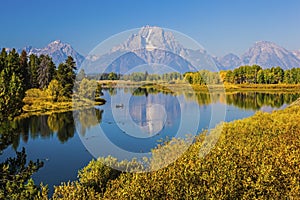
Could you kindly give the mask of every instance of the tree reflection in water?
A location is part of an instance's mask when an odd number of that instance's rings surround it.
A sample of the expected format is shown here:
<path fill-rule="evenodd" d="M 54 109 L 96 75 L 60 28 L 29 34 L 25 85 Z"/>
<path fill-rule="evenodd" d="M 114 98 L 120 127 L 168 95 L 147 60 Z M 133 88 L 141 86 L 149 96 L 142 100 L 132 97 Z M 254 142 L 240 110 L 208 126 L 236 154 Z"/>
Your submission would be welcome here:
<path fill-rule="evenodd" d="M 22 151 L 16 153 L 16 157 L 9 157 L 4 160 L 0 163 L 0 199 L 12 199 L 10 198 L 19 199 L 23 199 L 27 198 L 32 199 L 36 196 L 42 193 L 45 198 L 47 194 L 47 188 L 42 186 L 35 185 L 31 178 L 32 174 L 38 171 L 43 166 L 43 162 L 38 160 L 34 162 L 32 161 L 27 162 L 27 155 L 23 146 Z M 20 135 L 16 132 L 18 128 L 14 122 L 7 121 L 2 123 L 0 127 L 0 157 L 3 153 L 3 151 L 11 145 L 12 145 L 14 149 L 17 149 L 19 142 Z"/>
<path fill-rule="evenodd" d="M 34 139 L 38 138 L 42 138 L 46 139 L 52 137 L 56 135 L 60 142 L 63 143 L 67 142 L 70 138 L 74 137 L 75 131 L 75 127 L 74 123 L 73 112 L 66 112 L 62 113 L 55 113 L 48 115 L 31 116 L 29 117 L 1 124 L 0 129 L 1 134 L 6 132 L 6 130 L 13 130 L 13 134 L 10 134 L 11 144 L 15 150 L 18 148 L 21 138 L 23 142 L 27 143 L 29 138 Z M 95 126 L 101 122 L 103 110 L 101 110 L 94 108 L 84 110 L 84 112 L 80 112 L 80 116 L 79 118 L 82 125 L 82 129 L 80 131 L 81 134 L 85 134 L 86 130 L 91 126 Z M 96 115 L 96 118 L 92 117 Z"/>
<path fill-rule="evenodd" d="M 300 97 L 300 93 L 279 93 L 257 92 L 247 92 L 225 93 L 220 93 L 214 92 L 210 93 L 204 92 L 187 92 L 183 90 L 175 93 L 165 91 L 161 93 L 173 95 L 183 95 L 187 101 L 193 101 L 197 102 L 201 106 L 219 102 L 228 104 L 229 105 L 233 105 L 239 108 L 256 111 L 261 109 L 265 106 L 269 106 L 273 108 L 279 108 L 286 104 L 290 104 L 298 98 Z M 157 94 L 161 92 L 157 89 L 151 88 L 130 88 L 123 91 L 130 92 L 134 96 L 148 96 L 148 94 Z"/>
<path fill-rule="evenodd" d="M 250 110 L 259 110 L 263 107 L 265 106 L 269 106 L 273 108 L 279 108 L 286 104 L 290 104 L 297 99 L 300 95 L 300 94 L 282 93 L 266 93 L 250 92 L 246 92 L 244 93 L 236 93 L 228 95 L 226 95 L 226 103 L 230 105 L 233 105 L 240 108 Z"/>
<path fill-rule="evenodd" d="M 80 125 L 80 129 L 78 130 L 83 137 L 86 133 L 86 132 L 90 127 L 95 126 L 101 123 L 102 119 L 103 110 L 95 109 L 86 109 L 84 110 L 80 110 L 80 112 L 76 112 L 79 116 L 75 118 L 78 119 L 79 119 Z"/>

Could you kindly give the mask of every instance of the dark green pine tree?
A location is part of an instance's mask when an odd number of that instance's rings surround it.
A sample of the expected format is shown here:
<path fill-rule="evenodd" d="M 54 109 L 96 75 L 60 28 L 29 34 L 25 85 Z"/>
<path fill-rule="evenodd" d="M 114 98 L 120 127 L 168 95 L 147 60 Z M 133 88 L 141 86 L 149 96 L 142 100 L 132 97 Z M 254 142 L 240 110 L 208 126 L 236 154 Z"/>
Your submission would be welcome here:
<path fill-rule="evenodd" d="M 29 57 L 29 64 L 28 62 L 29 68 L 30 84 L 30 88 L 39 88 L 38 77 L 39 58 L 35 54 L 31 54 Z"/>
<path fill-rule="evenodd" d="M 70 99 L 73 93 L 73 89 L 75 82 L 76 75 L 75 72 L 76 68 L 76 64 L 71 56 L 68 56 L 68 57 L 65 62 L 60 64 L 57 71 L 57 75 L 56 77 L 58 81 L 62 86 L 63 88 L 62 92 L 61 96 L 62 95 Z"/>
<path fill-rule="evenodd" d="M 40 61 L 39 64 L 37 71 L 38 73 L 37 79 L 38 79 L 39 88 L 41 88 L 42 89 L 47 87 L 55 75 L 55 69 L 56 69 L 55 65 L 52 60 L 52 58 L 47 55 L 41 55 L 39 58 Z"/>
<path fill-rule="evenodd" d="M 1 72 L 4 68 L 6 65 L 7 53 L 5 49 L 6 48 L 3 48 L 0 55 L 0 74 Z"/>
<path fill-rule="evenodd" d="M 7 96 L 8 96 L 9 101 L 7 104 L 8 107 L 7 110 L 10 115 L 9 117 L 12 118 L 15 116 L 19 115 L 22 111 L 23 103 L 23 99 L 25 96 L 25 88 L 23 82 L 20 77 L 13 73 L 9 82 L 9 88 Z"/>
<path fill-rule="evenodd" d="M 21 75 L 19 74 L 20 70 L 19 71 L 20 67 L 19 55 L 16 51 L 15 49 L 12 49 L 12 51 L 10 51 L 6 59 L 6 67 L 3 69 L 6 70 L 8 74 L 6 74 L 10 77 L 11 77 L 13 72 L 14 72 L 18 75 Z"/>
<path fill-rule="evenodd" d="M 0 86 L 1 84 L 0 91 L 0 120 L 11 119 L 20 113 L 23 105 L 23 101 L 22 101 L 25 96 L 25 92 L 24 83 L 22 80 L 22 75 L 20 69 L 20 63 L 19 54 L 13 49 L 8 55 L 5 60 L 4 64 L 3 69 L 0 74 Z"/>
<path fill-rule="evenodd" d="M 24 83 L 24 87 L 26 90 L 30 88 L 30 81 L 29 72 L 30 72 L 28 63 L 28 59 L 27 54 L 25 50 L 24 49 L 21 53 L 20 58 L 20 78 L 23 83 Z"/>
<path fill-rule="evenodd" d="M 7 73 L 9 71 L 6 68 L 2 70 L 0 74 L 0 108 L 0 122 L 4 121 L 8 118 L 8 114 L 7 109 L 9 101 L 7 94 L 8 94 L 8 87 L 7 85 L 9 81 L 9 77 L 10 78 Z"/>

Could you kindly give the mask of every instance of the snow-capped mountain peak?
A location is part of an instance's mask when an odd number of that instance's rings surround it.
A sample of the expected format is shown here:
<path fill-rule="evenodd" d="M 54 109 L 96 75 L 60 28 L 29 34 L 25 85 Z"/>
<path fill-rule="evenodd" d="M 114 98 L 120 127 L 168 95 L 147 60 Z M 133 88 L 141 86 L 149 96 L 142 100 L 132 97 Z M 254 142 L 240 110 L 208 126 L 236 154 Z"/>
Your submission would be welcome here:
<path fill-rule="evenodd" d="M 40 56 L 41 54 L 48 55 L 52 58 L 53 62 L 58 66 L 58 65 L 66 60 L 68 56 L 72 56 L 78 68 L 80 66 L 84 59 L 84 57 L 77 52 L 70 44 L 62 42 L 61 40 L 55 40 L 43 48 L 34 48 L 31 46 L 24 47 L 23 49 L 19 49 L 18 52 L 20 52 L 24 49 L 29 54 L 27 55 L 34 54 Z"/>
<path fill-rule="evenodd" d="M 56 40 L 51 43 L 56 44 L 62 43 L 61 42 L 61 40 Z"/>
<path fill-rule="evenodd" d="M 250 48 L 248 50 L 245 54 L 243 54 L 241 58 L 242 58 L 243 64 L 251 65 L 256 64 L 260 65 L 264 68 L 268 68 L 276 66 L 279 66 L 283 68 L 289 68 L 296 67 L 300 66 L 300 60 L 290 51 L 278 45 L 273 42 L 265 41 L 258 41 Z"/>
<path fill-rule="evenodd" d="M 145 49 L 148 51 L 153 51 L 154 49 L 158 49 L 172 52 L 177 54 L 181 52 L 183 48 L 183 47 L 175 38 L 172 32 L 166 31 L 159 27 L 155 26 L 145 26 L 140 29 L 138 33 L 134 34 L 133 34 L 122 44 L 113 48 L 112 51 L 122 50 L 129 51 L 134 51 L 132 52 L 143 50 L 141 49 Z"/>

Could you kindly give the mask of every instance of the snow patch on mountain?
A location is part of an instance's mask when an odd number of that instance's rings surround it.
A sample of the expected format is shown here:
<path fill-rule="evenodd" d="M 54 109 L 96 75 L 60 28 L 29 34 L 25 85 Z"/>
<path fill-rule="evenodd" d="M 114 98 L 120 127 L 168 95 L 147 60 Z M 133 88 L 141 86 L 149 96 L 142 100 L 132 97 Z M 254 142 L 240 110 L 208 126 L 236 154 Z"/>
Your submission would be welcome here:
<path fill-rule="evenodd" d="M 295 67 L 300 67 L 300 59 L 295 56 L 292 52 L 272 42 L 266 41 L 257 41 L 252 47 L 248 49 L 248 51 L 241 56 L 242 62 L 242 64 L 246 65 L 250 65 L 257 64 L 264 68 L 268 68 L 272 67 L 279 66 L 284 69 L 287 69 Z"/>
<path fill-rule="evenodd" d="M 71 45 L 67 43 L 63 43 L 63 42 L 59 40 L 55 40 L 43 48 L 34 48 L 31 46 L 29 46 L 16 50 L 20 53 L 23 49 L 26 50 L 26 51 L 28 55 L 33 54 L 39 56 L 43 54 L 51 56 L 53 61 L 58 67 L 58 65 L 66 60 L 68 56 L 72 56 L 74 60 L 76 63 L 77 68 L 80 66 L 84 59 L 84 56 L 80 55 Z"/>

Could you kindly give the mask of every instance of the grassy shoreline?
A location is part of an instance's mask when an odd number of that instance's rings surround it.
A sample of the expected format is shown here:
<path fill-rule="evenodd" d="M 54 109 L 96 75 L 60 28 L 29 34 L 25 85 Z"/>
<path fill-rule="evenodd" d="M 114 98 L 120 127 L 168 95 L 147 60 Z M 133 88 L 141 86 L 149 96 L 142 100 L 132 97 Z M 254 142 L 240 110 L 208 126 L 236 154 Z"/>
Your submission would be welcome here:
<path fill-rule="evenodd" d="M 178 199 L 178 197 L 184 197 L 188 199 L 237 199 L 299 199 L 300 189 L 298 181 L 300 177 L 299 164 L 300 160 L 299 151 L 300 126 L 298 122 L 300 115 L 300 98 L 292 106 L 270 113 L 258 112 L 251 117 L 224 123 L 211 130 L 209 135 L 203 134 L 197 136 L 194 143 L 179 157 L 166 167 L 146 173 L 126 173 L 117 171 L 107 166 L 121 166 L 116 162 L 123 163 L 112 157 L 102 157 L 92 161 L 78 173 L 79 180 L 62 184 L 56 187 L 52 199 L 82 199 L 86 197 L 97 199 L 138 199 L 142 197 L 146 199 Z M 182 149 L 185 144 L 179 140 L 174 140 L 165 150 L 163 145 L 152 151 L 154 157 L 150 161 L 150 166 L 164 166 L 166 160 L 176 156 L 177 149 Z M 125 162 L 126 170 L 130 165 L 134 170 L 137 165 L 133 160 Z"/>
<path fill-rule="evenodd" d="M 118 80 L 108 81 L 110 80 L 101 80 L 97 81 L 102 85 L 102 88 L 116 88 L 133 87 L 131 88 L 140 87 L 144 88 L 153 87 L 156 89 L 162 89 L 160 90 L 168 89 L 174 91 L 185 89 L 192 89 L 196 92 L 219 92 L 223 91 L 228 92 L 245 92 L 249 91 L 268 92 L 300 92 L 300 84 L 229 84 L 209 85 L 189 84 L 182 81 L 178 81 L 170 83 L 170 82 L 159 81 L 153 82 L 155 81 L 145 81 L 137 82 Z"/>
<path fill-rule="evenodd" d="M 66 98 L 59 101 L 52 101 L 52 99 L 46 96 L 40 96 L 38 95 L 34 96 L 26 94 L 28 95 L 23 99 L 24 105 L 22 109 L 23 111 L 20 115 L 15 118 L 16 119 L 24 118 L 33 115 L 49 115 L 49 114 L 65 112 L 84 109 L 91 108 L 98 105 L 102 105 L 107 101 L 103 100 L 105 99 L 99 98 L 96 100 L 92 100 L 75 96 L 71 99 Z"/>

